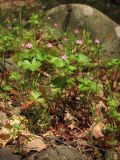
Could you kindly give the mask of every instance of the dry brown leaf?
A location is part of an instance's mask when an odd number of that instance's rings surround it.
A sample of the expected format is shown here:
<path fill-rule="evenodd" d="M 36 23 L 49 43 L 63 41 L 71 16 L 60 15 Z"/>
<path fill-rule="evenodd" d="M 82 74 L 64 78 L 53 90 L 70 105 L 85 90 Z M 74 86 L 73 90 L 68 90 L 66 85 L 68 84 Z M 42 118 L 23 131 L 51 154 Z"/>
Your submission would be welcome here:
<path fill-rule="evenodd" d="M 41 135 L 44 137 L 53 137 L 54 135 L 52 131 L 48 131 L 45 133 Z"/>
<path fill-rule="evenodd" d="M 28 153 L 32 150 L 36 151 L 40 151 L 46 148 L 47 148 L 47 146 L 44 142 L 42 138 L 38 136 L 34 136 L 31 141 L 28 141 L 26 145 L 25 151 Z"/>
<path fill-rule="evenodd" d="M 102 131 L 102 130 L 104 126 L 104 124 L 102 120 L 99 121 L 99 122 L 92 127 L 91 128 L 91 134 L 97 139 L 105 136 L 103 134 Z"/>
<path fill-rule="evenodd" d="M 21 120 L 25 118 L 21 116 L 16 116 L 14 115 L 10 118 L 9 118 L 2 128 L 0 130 L 0 147 L 5 147 L 8 142 L 9 144 L 9 142 L 14 140 L 15 139 L 20 135 L 16 133 L 18 132 L 17 128 L 14 128 L 13 125 L 15 124 L 19 126 L 21 124 Z M 25 128 L 25 127 L 24 125 L 22 130 L 19 131 L 22 132 Z"/>
<path fill-rule="evenodd" d="M 9 93 L 15 96 L 19 96 L 19 94 L 16 90 L 12 89 L 8 92 L 11 92 Z"/>
<path fill-rule="evenodd" d="M 102 115 L 101 109 L 104 108 L 105 112 L 106 110 L 107 112 L 108 108 L 105 103 L 104 103 L 101 99 L 97 105 L 96 103 L 96 109 L 99 113 L 99 115 L 95 115 L 98 116 L 100 116 L 100 114 Z"/>
<path fill-rule="evenodd" d="M 2 111 L 0 111 L 0 123 L 4 125 L 7 121 L 8 119 L 7 115 L 5 115 L 7 114 Z"/>
<path fill-rule="evenodd" d="M 0 134 L 0 138 L 5 141 L 6 139 L 6 141 L 11 137 L 10 134 Z"/>
<path fill-rule="evenodd" d="M 21 105 L 21 109 L 25 110 L 26 109 L 30 108 L 33 103 L 33 101 L 28 101 L 30 100 L 26 101 Z"/>
<path fill-rule="evenodd" d="M 77 127 L 77 121 L 75 117 L 73 117 L 73 116 L 67 109 L 65 117 L 65 124 L 71 129 L 73 129 Z"/>
<path fill-rule="evenodd" d="M 6 144 L 11 141 L 12 137 L 10 134 L 10 133 L 4 126 L 0 131 L 0 147 L 5 147 Z"/>
<path fill-rule="evenodd" d="M 78 128 L 80 130 L 80 134 L 78 136 L 79 139 L 88 138 L 89 138 L 89 129 L 83 130 L 82 130 Z"/>

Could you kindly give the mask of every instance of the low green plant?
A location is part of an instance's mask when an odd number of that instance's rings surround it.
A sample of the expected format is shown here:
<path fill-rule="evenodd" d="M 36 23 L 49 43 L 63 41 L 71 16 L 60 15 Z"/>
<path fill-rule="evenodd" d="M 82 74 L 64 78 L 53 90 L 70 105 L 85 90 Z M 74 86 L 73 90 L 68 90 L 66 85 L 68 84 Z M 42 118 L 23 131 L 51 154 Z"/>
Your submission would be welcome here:
<path fill-rule="evenodd" d="M 87 118 L 91 126 L 98 117 L 98 110 L 97 106 L 101 100 L 106 105 L 106 109 L 102 106 L 99 107 L 99 116 L 103 118 L 107 118 L 111 126 L 115 123 L 116 127 L 120 120 L 119 111 L 119 91 L 117 87 L 119 84 L 117 77 L 111 78 L 110 76 L 115 69 L 117 75 L 120 68 L 120 63 L 119 59 L 114 59 L 111 61 L 103 63 L 100 59 L 100 55 L 103 54 L 103 50 L 101 42 L 98 40 L 90 40 L 90 33 L 84 31 L 80 39 L 79 31 L 75 30 L 76 33 L 66 33 L 62 35 L 61 40 L 57 40 L 52 37 L 53 33 L 53 29 L 48 28 L 49 32 L 51 32 L 47 38 L 43 36 L 41 40 L 36 41 L 37 26 L 39 25 L 38 16 L 33 14 L 30 18 L 29 22 L 33 28 L 33 33 L 31 33 L 22 29 L 23 33 L 21 47 L 19 43 L 19 50 L 17 51 L 17 55 L 16 62 L 18 67 L 18 71 L 8 73 L 7 77 L 7 81 L 1 83 L 1 90 L 2 94 L 1 98 L 7 101 L 12 100 L 12 105 L 16 107 L 16 106 L 21 108 L 23 114 L 28 118 L 29 122 L 29 128 L 34 132 L 38 133 L 43 132 L 52 124 L 55 128 L 57 124 L 64 122 L 64 118 L 66 114 L 66 109 L 74 110 L 76 114 L 78 110 L 79 111 L 86 110 Z M 113 85 L 115 81 L 117 85 L 114 89 Z M 7 49 L 5 43 L 3 48 Z M 8 98 L 3 98 L 5 94 Z M 1 40 L 1 43 L 4 43 L 4 40 Z M 103 110 L 107 109 L 107 113 Z M 117 132 L 113 129 L 115 133 Z M 44 35 L 45 33 L 41 33 Z M 11 46 L 11 42 L 9 47 Z"/>

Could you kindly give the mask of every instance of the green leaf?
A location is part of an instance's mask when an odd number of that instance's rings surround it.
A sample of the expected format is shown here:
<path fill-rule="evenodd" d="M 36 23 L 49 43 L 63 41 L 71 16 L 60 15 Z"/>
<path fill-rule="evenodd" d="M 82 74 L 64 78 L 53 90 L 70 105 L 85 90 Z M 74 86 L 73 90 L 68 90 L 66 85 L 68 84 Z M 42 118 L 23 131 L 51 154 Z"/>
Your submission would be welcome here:
<path fill-rule="evenodd" d="M 27 60 L 22 61 L 24 62 L 20 61 L 18 62 L 18 66 L 22 68 L 27 70 L 27 69 L 31 71 L 36 71 L 41 65 L 40 61 L 38 61 L 35 59 L 33 59 L 32 62 L 31 62 Z"/>
<path fill-rule="evenodd" d="M 16 124 L 11 125 L 14 126 L 12 127 L 19 130 L 23 128 L 19 125 L 15 123 Z"/>
<path fill-rule="evenodd" d="M 21 68 L 28 69 L 30 64 L 31 63 L 27 60 L 23 60 L 25 61 L 20 61 L 18 62 L 18 66 Z"/>
<path fill-rule="evenodd" d="M 108 98 L 108 102 L 107 103 L 111 109 L 113 109 L 117 108 L 118 104 L 118 100 L 117 100 L 113 98 Z"/>
<path fill-rule="evenodd" d="M 84 65 L 88 65 L 90 62 L 89 58 L 85 55 L 83 54 L 79 54 L 76 59 L 78 63 Z"/>
<path fill-rule="evenodd" d="M 69 78 L 67 81 L 68 85 L 73 86 L 74 84 L 74 78 Z"/>
<path fill-rule="evenodd" d="M 59 92 L 60 94 L 61 89 L 59 88 L 52 88 L 52 93 L 54 96 L 58 94 Z"/>
<path fill-rule="evenodd" d="M 44 105 L 46 101 L 45 100 L 44 98 L 40 98 L 36 101 L 38 102 L 43 105 Z"/>
<path fill-rule="evenodd" d="M 69 70 L 74 71 L 78 68 L 77 67 L 70 65 L 68 67 Z"/>
<path fill-rule="evenodd" d="M 114 67 L 112 66 L 119 68 L 120 68 L 120 59 L 118 58 L 119 59 L 115 58 L 117 59 L 112 59 L 111 61 L 107 62 L 106 66 L 109 67 Z"/>
<path fill-rule="evenodd" d="M 29 23 L 36 25 L 39 24 L 39 18 L 37 14 L 32 14 L 30 18 Z"/>
<path fill-rule="evenodd" d="M 40 61 L 38 61 L 34 59 L 33 60 L 31 64 L 30 64 L 28 69 L 32 71 L 36 71 L 41 65 Z"/>
<path fill-rule="evenodd" d="M 34 90 L 30 92 L 30 97 L 29 95 L 30 100 L 37 100 L 41 95 L 41 93 L 35 90 Z"/>
<path fill-rule="evenodd" d="M 51 61 L 49 61 L 57 67 L 60 68 L 64 66 L 64 61 L 61 59 L 57 57 L 52 57 Z"/>
<path fill-rule="evenodd" d="M 12 87 L 10 86 L 6 86 L 8 85 L 0 87 L 5 91 L 8 91 L 12 89 Z"/>
<path fill-rule="evenodd" d="M 67 77 L 63 76 L 64 77 L 58 77 L 53 80 L 52 79 L 53 86 L 55 86 L 57 88 L 62 88 L 63 89 L 67 84 Z"/>
<path fill-rule="evenodd" d="M 86 77 L 84 78 L 78 79 L 80 82 L 78 87 L 80 91 L 86 91 L 91 92 L 95 92 L 95 93 L 99 91 L 99 87 L 97 83 L 90 80 Z"/>
<path fill-rule="evenodd" d="M 11 72 L 9 79 L 14 80 L 19 80 L 21 76 L 18 72 Z"/>

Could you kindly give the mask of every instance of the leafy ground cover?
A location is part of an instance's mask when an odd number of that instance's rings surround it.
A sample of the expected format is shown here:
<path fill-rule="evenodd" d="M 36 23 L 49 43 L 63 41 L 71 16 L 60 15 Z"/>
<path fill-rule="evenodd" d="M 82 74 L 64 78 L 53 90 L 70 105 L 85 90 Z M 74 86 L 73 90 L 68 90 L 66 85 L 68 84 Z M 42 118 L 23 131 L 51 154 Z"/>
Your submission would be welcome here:
<path fill-rule="evenodd" d="M 0 119 L 0 123 L 1 129 L 5 128 L 7 131 L 7 135 L 2 130 L 0 134 L 0 139 L 4 140 L 0 144 L 1 147 L 6 145 L 8 143 L 14 143 L 15 138 L 17 142 L 18 152 L 23 154 L 23 150 L 20 149 L 23 144 L 22 136 L 23 137 L 31 138 L 29 134 L 23 136 L 23 131 L 28 130 L 37 135 L 45 137 L 52 134 L 56 137 L 59 143 L 66 143 L 69 141 L 77 141 L 81 139 L 86 141 L 86 145 L 92 146 L 98 148 L 103 151 L 111 150 L 110 158 L 113 160 L 114 152 L 119 152 L 120 139 L 119 141 L 120 116 L 120 59 L 115 59 L 105 62 L 101 61 L 100 55 L 104 53 L 104 49 L 101 42 L 97 39 L 91 40 L 90 35 L 87 31 L 83 32 L 82 36 L 79 35 L 79 29 L 75 28 L 72 33 L 63 33 L 59 40 L 55 39 L 54 32 L 57 27 L 57 24 L 53 24 L 53 29 L 46 25 L 47 32 L 40 31 L 40 20 L 43 15 L 34 13 L 28 18 L 23 20 L 23 8 L 19 7 L 19 18 L 13 16 L 1 23 L 0 48 L 0 110 L 1 114 Z M 13 62 L 16 67 L 15 68 L 11 68 Z M 50 22 L 52 17 L 47 17 Z"/>

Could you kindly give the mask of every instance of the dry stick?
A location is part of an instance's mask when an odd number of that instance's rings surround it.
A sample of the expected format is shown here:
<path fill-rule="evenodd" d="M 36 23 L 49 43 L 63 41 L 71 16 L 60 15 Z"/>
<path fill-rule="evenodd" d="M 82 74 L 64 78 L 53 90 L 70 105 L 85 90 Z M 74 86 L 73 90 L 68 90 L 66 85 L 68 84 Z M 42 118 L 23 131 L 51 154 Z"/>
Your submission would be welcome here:
<path fill-rule="evenodd" d="M 63 113 L 63 116 L 62 114 L 63 120 L 64 122 L 65 113 L 66 105 L 64 101 L 62 99 L 61 95 L 59 95 L 60 100 L 63 106 L 63 111 L 62 109 Z"/>
<path fill-rule="evenodd" d="M 84 131 L 77 127 L 75 128 L 77 129 L 83 133 L 85 137 L 89 139 L 89 138 L 84 132 Z"/>
<path fill-rule="evenodd" d="M 117 78 L 118 74 L 119 74 L 119 70 L 117 68 L 117 70 L 114 77 L 112 81 L 112 91 L 114 87 L 114 83 Z"/>
<path fill-rule="evenodd" d="M 0 87 L 2 84 L 2 82 L 4 78 L 3 72 L 1 76 Z"/>
<path fill-rule="evenodd" d="M 88 144 L 87 145 L 91 147 L 96 148 L 105 152 L 109 151 L 108 150 L 102 149 L 98 147 Z"/>
<path fill-rule="evenodd" d="M 2 82 L 5 77 L 5 72 L 4 74 L 5 66 L 5 55 L 3 55 L 3 66 L 2 64 L 3 70 L 1 79 L 0 84 L 1 87 L 2 83 Z"/>
<path fill-rule="evenodd" d="M 67 93 L 65 95 L 65 100 L 68 101 L 70 97 L 72 91 L 72 87 L 69 92 L 68 96 L 66 95 Z"/>
<path fill-rule="evenodd" d="M 65 97 L 65 100 L 68 101 L 72 92 L 73 88 L 71 88 L 67 97 Z M 77 107 L 73 113 L 73 117 L 77 111 Z M 72 110 L 67 104 L 66 103 L 67 108 L 71 109 Z M 72 115 L 68 118 L 69 119 Z"/>

